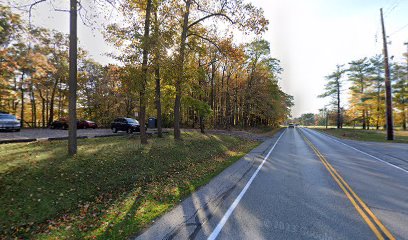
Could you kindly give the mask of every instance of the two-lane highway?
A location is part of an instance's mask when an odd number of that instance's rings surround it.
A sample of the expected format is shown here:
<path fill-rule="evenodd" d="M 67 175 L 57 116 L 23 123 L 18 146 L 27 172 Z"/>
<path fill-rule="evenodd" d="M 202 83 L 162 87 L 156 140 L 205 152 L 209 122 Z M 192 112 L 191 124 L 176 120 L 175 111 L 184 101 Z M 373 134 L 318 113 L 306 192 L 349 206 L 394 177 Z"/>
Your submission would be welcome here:
<path fill-rule="evenodd" d="M 372 155 L 366 152 L 378 151 L 378 149 L 367 148 L 357 148 L 348 144 L 343 143 L 343 141 L 309 129 L 300 129 L 304 134 L 320 152 L 341 175 L 345 180 L 365 203 L 376 217 L 386 226 L 396 239 L 408 239 L 408 170 L 402 167 L 406 165 L 396 165 L 392 162 L 377 156 Z M 407 148 L 395 153 L 406 157 L 398 160 L 408 162 L 408 145 Z M 373 143 L 372 147 L 375 147 L 375 143 Z M 368 217 L 373 221 L 372 217 Z M 382 144 L 377 145 L 382 146 Z"/>
<path fill-rule="evenodd" d="M 257 170 L 250 173 L 251 177 L 238 185 L 234 192 L 224 199 L 222 204 L 217 205 L 207 217 L 200 218 L 199 229 L 195 229 L 194 234 L 172 234 L 171 239 L 198 239 L 408 239 L 408 172 L 403 168 L 389 164 L 383 159 L 366 153 L 362 150 L 344 144 L 339 140 L 310 129 L 292 128 L 282 131 L 265 156 L 264 160 L 257 165 Z M 148 235 L 141 235 L 140 239 L 155 235 L 150 231 Z M 189 232 L 187 227 L 176 232 Z M 403 152 L 398 156 L 404 156 Z"/>

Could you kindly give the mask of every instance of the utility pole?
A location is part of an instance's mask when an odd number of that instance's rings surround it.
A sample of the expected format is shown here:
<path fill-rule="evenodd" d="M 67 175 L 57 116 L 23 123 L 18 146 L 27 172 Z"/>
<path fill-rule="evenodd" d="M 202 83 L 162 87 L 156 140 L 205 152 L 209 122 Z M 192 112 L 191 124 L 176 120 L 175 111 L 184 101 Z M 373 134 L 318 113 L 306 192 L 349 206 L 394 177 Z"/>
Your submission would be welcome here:
<path fill-rule="evenodd" d="M 68 137 L 68 154 L 71 156 L 77 154 L 77 128 L 76 109 L 77 87 L 77 0 L 70 0 L 70 32 L 69 55 L 69 109 L 68 124 L 69 128 Z"/>
<path fill-rule="evenodd" d="M 393 123 L 393 119 L 392 98 L 391 87 L 390 76 L 390 72 L 388 58 L 388 53 L 387 44 L 386 33 L 384 23 L 383 11 L 382 8 L 380 9 L 383 41 L 384 65 L 385 67 L 385 79 L 386 101 L 386 116 L 387 130 L 386 128 L 387 134 L 387 140 L 394 140 Z"/>

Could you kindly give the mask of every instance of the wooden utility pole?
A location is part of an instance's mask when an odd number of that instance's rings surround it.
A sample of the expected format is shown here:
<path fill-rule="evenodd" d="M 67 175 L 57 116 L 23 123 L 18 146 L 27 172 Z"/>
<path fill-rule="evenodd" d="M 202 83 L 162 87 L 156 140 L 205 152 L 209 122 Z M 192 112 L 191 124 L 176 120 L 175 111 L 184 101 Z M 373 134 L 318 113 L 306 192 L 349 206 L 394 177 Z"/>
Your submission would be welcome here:
<path fill-rule="evenodd" d="M 383 41 L 383 46 L 385 73 L 385 79 L 386 101 L 386 116 L 387 130 L 386 128 L 387 134 L 387 140 L 394 140 L 393 123 L 393 119 L 392 98 L 391 91 L 390 72 L 388 58 L 388 53 L 387 44 L 386 33 L 384 23 L 383 12 L 382 8 L 380 9 Z"/>
<path fill-rule="evenodd" d="M 69 112 L 68 123 L 69 127 L 68 138 L 68 154 L 72 156 L 77 153 L 77 128 L 76 109 L 77 87 L 77 0 L 70 0 L 70 32 L 69 55 Z"/>

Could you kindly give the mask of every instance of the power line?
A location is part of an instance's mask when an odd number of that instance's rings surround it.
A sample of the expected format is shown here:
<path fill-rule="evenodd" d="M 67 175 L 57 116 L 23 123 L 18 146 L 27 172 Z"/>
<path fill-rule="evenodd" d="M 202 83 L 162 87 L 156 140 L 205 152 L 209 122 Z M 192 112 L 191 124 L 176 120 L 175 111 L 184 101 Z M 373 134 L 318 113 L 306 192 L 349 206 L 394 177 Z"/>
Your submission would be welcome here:
<path fill-rule="evenodd" d="M 403 0 L 397 0 L 388 8 L 389 9 L 385 11 L 384 16 L 385 17 L 387 17 L 390 13 L 396 9 L 401 2 Z"/>
<path fill-rule="evenodd" d="M 408 27 L 408 24 L 407 24 L 403 26 L 402 27 L 395 31 L 388 35 L 391 36 L 401 31 L 407 27 Z"/>

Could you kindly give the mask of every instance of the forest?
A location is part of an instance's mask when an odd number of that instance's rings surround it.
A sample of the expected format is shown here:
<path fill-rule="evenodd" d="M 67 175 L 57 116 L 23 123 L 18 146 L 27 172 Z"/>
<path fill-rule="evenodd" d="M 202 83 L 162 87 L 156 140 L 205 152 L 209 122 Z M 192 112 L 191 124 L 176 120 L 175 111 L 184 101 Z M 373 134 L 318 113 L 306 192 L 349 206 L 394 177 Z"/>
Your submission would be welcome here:
<path fill-rule="evenodd" d="M 293 104 L 293 97 L 283 92 L 279 85 L 280 75 L 283 70 L 279 64 L 279 60 L 271 56 L 269 42 L 262 38 L 262 34 L 267 28 L 268 22 L 263 16 L 263 11 L 249 4 L 245 4 L 240 1 L 204 1 L 199 3 L 192 1 L 186 2 L 152 0 L 148 1 L 123 1 L 117 9 L 124 20 L 121 24 L 115 23 L 107 24 L 103 31 L 106 41 L 116 47 L 117 51 L 110 56 L 120 64 L 103 65 L 89 57 L 85 49 L 78 49 L 77 100 L 78 119 L 87 119 L 95 121 L 98 125 L 107 127 L 114 118 L 120 116 L 139 118 L 156 117 L 161 127 L 172 127 L 179 122 L 181 127 L 201 128 L 204 133 L 204 128 L 244 128 L 262 126 L 277 126 L 290 116 L 290 108 Z M 17 115 L 24 127 L 48 127 L 53 120 L 68 116 L 69 36 L 59 31 L 37 27 L 24 20 L 22 13 L 3 5 L 0 9 L 0 111 Z M 207 24 L 210 17 L 215 22 L 233 26 L 238 31 L 253 39 L 247 43 L 237 43 L 233 33 L 224 34 L 213 24 Z"/>

